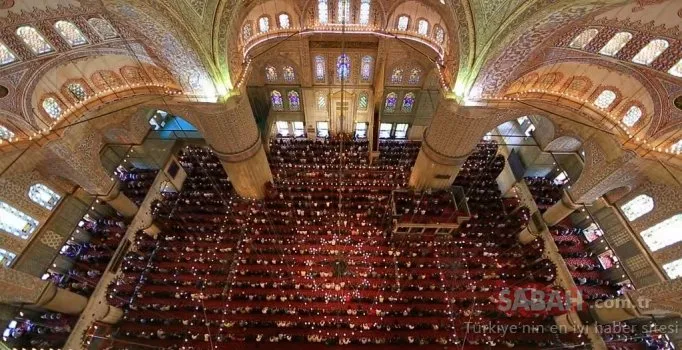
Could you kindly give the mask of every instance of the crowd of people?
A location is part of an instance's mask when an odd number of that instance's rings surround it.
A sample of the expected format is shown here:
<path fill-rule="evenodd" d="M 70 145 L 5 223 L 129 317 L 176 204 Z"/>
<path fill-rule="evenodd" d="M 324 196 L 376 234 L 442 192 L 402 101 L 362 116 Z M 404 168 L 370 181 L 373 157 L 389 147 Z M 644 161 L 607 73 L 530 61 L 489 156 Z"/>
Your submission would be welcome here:
<path fill-rule="evenodd" d="M 143 169 L 137 168 L 127 169 L 121 166 L 119 166 L 115 172 L 116 175 L 122 184 L 121 191 L 137 205 L 140 206 L 150 188 L 153 184 L 154 180 L 158 174 L 158 170 L 154 169 Z"/>
<path fill-rule="evenodd" d="M 77 320 L 77 316 L 71 316 L 53 312 L 46 312 L 42 313 L 31 310 L 26 310 L 26 312 L 22 312 L 12 319 L 3 333 L 3 343 L 8 346 L 17 349 L 29 348 L 36 349 L 42 349 L 61 348 L 64 344 Z"/>
<path fill-rule="evenodd" d="M 543 212 L 561 199 L 563 193 L 562 186 L 547 178 L 543 177 L 525 177 L 524 179 L 536 203 L 539 210 Z"/>
<path fill-rule="evenodd" d="M 206 148 L 188 147 L 177 156 L 189 176 L 181 192 L 170 194 L 154 205 L 155 220 L 162 231 L 156 240 L 140 232 L 136 238 L 135 249 L 124 258 L 121 276 L 109 287 L 108 300 L 126 311 L 113 337 L 122 344 L 193 349 L 254 349 L 274 346 L 278 349 L 311 348 L 331 346 L 392 348 L 413 345 L 427 349 L 500 347 L 533 348 L 559 347 L 583 342 L 575 334 L 559 335 L 540 331 L 554 322 L 550 314 L 500 310 L 500 291 L 530 284 L 549 288 L 555 276 L 553 264 L 541 259 L 543 245 L 539 241 L 524 247 L 516 242 L 516 234 L 528 220 L 528 210 L 521 207 L 507 213 L 496 188 L 491 184 L 505 163 L 495 156 L 496 144 L 483 143 L 466 167 L 466 189 L 476 204 L 472 218 L 453 235 L 429 237 L 392 235 L 392 192 L 405 189 L 417 148 L 413 142 L 405 142 L 405 153 L 400 153 L 401 141 L 384 141 L 380 147 L 391 150 L 370 165 L 367 142 L 340 139 L 320 141 L 279 139 L 270 144 L 270 164 L 274 179 L 264 200 L 252 201 L 237 199 L 217 158 Z M 526 326 L 534 334 L 501 334 L 493 328 L 505 325 Z M 483 172 L 474 170 L 481 161 L 487 165 Z"/>

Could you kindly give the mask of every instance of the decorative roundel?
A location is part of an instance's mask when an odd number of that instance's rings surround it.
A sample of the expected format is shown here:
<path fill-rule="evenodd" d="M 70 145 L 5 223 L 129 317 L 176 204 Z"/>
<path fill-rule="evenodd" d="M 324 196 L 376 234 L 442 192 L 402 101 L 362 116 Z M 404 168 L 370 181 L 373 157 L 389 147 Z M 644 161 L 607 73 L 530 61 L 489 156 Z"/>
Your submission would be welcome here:
<path fill-rule="evenodd" d="M 0 98 L 3 98 L 8 95 L 9 91 L 7 87 L 0 85 Z"/>
<path fill-rule="evenodd" d="M 674 103 L 675 107 L 681 110 L 682 110 L 682 95 L 679 96 L 674 99 Z"/>
<path fill-rule="evenodd" d="M 15 1 L 13 0 L 0 0 L 0 9 L 8 9 L 12 7 L 14 5 Z"/>

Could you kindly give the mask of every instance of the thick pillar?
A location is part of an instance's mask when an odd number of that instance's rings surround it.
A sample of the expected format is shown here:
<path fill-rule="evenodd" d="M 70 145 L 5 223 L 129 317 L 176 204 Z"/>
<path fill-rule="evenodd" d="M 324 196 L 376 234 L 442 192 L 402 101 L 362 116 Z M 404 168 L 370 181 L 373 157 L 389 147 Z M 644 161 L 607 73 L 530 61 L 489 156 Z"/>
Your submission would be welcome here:
<path fill-rule="evenodd" d="M 257 199 L 264 197 L 266 184 L 272 181 L 272 176 L 263 146 L 263 141 L 254 118 L 248 98 L 244 95 L 236 95 L 231 97 L 224 103 L 210 103 L 195 104 L 191 113 L 194 117 L 192 121 L 197 125 L 207 142 L 217 155 L 227 173 L 229 178 L 237 193 L 243 197 Z"/>
<path fill-rule="evenodd" d="M 543 215 L 543 218 L 547 225 L 548 226 L 553 226 L 557 224 L 573 213 L 576 209 L 580 208 L 580 205 L 574 202 L 570 197 L 568 193 L 564 190 L 561 200 L 545 211 Z"/>
<path fill-rule="evenodd" d="M 64 289 L 58 288 L 56 285 L 33 276 L 10 268 L 0 268 L 0 303 L 15 305 L 26 305 L 43 308 L 52 311 L 73 315 L 79 314 L 85 309 L 88 299 L 80 295 Z"/>
<path fill-rule="evenodd" d="M 120 321 L 123 315 L 123 310 L 119 308 L 106 304 L 106 302 L 101 302 L 93 306 L 94 310 L 87 310 L 94 314 L 94 320 L 100 322 L 111 324 L 115 324 Z"/>
<path fill-rule="evenodd" d="M 431 189 L 442 189 L 451 186 L 465 161 L 469 155 L 458 157 L 449 157 L 439 154 L 431 148 L 425 140 L 422 144 L 422 146 L 413 168 L 409 182 L 409 186 L 418 190 Z"/>
<path fill-rule="evenodd" d="M 116 182 L 109 193 L 106 195 L 99 198 L 105 201 L 115 210 L 125 217 L 130 218 L 134 217 L 139 209 L 137 205 L 120 191 L 118 182 Z"/>

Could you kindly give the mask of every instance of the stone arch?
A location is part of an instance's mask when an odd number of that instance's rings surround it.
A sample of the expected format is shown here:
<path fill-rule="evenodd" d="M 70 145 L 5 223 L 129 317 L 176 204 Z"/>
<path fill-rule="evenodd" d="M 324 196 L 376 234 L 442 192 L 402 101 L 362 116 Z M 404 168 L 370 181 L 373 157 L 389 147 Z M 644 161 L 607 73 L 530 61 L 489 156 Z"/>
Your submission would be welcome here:
<path fill-rule="evenodd" d="M 618 202 L 630 193 L 632 189 L 631 186 L 620 186 L 622 187 L 615 188 L 610 190 L 604 194 L 604 196 L 608 202 L 613 203 L 614 203 Z"/>
<path fill-rule="evenodd" d="M 571 136 L 559 136 L 551 141 L 545 148 L 545 151 L 550 152 L 554 152 L 567 153 L 576 152 L 581 149 L 582 143 L 580 140 L 575 137 Z"/>

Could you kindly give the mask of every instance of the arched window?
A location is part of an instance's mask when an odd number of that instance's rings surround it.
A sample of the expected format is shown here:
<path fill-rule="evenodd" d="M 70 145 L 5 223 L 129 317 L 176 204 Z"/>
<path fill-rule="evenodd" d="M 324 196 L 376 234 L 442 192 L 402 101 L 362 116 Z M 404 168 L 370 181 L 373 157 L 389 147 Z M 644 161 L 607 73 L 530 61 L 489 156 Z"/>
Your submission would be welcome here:
<path fill-rule="evenodd" d="M 282 96 L 280 92 L 274 89 L 271 93 L 271 97 L 272 109 L 276 111 L 282 111 L 283 109 L 283 101 Z"/>
<path fill-rule="evenodd" d="M 44 100 L 43 101 L 42 106 L 45 111 L 51 118 L 56 119 L 60 116 L 62 111 L 60 106 L 56 99 L 52 97 L 49 97 Z"/>
<path fill-rule="evenodd" d="M 595 38 L 598 33 L 598 29 L 588 29 L 584 31 L 576 37 L 573 40 L 569 45 L 569 47 L 577 49 L 583 49 Z"/>
<path fill-rule="evenodd" d="M 628 32 L 619 32 L 614 35 L 602 48 L 599 52 L 604 55 L 611 56 L 615 55 L 631 40 L 633 35 Z"/>
<path fill-rule="evenodd" d="M 1 125 L 0 126 L 0 140 L 9 140 L 15 137 L 15 134 L 7 128 Z"/>
<path fill-rule="evenodd" d="M 667 72 L 670 74 L 677 77 L 682 77 L 682 59 L 681 59 Z M 2 64 L 1 61 L 0 64 Z M 0 54 L 1 57 L 1 52 Z M 1 47 L 0 50 L 1 51 Z"/>
<path fill-rule="evenodd" d="M 0 229 L 13 235 L 24 239 L 28 239 L 38 226 L 38 221 L 4 202 L 0 201 L 0 216 L 3 220 L 0 220 Z"/>
<path fill-rule="evenodd" d="M 409 113 L 412 111 L 414 104 L 415 100 L 415 96 L 414 93 L 410 92 L 404 96 L 401 108 L 401 111 L 405 113 Z"/>
<path fill-rule="evenodd" d="M 361 80 L 365 82 L 370 81 L 371 79 L 373 58 L 370 56 L 365 56 L 362 58 L 361 67 Z"/>
<path fill-rule="evenodd" d="M 337 0 L 337 7 L 338 5 L 337 14 L 337 19 L 338 23 L 349 23 L 350 21 L 350 0 Z"/>
<path fill-rule="evenodd" d="M 22 26 L 17 29 L 16 33 L 31 50 L 37 55 L 42 54 L 53 51 L 53 48 L 43 37 L 35 28 L 28 26 Z"/>
<path fill-rule="evenodd" d="M 96 18 L 89 18 L 88 22 L 102 38 L 106 40 L 118 37 L 118 33 L 108 21 L 104 19 L 95 17 Z"/>
<path fill-rule="evenodd" d="M 317 104 L 318 110 L 325 110 L 327 105 L 327 97 L 323 94 L 319 94 L 317 97 Z"/>
<path fill-rule="evenodd" d="M 266 66 L 265 71 L 266 80 L 269 82 L 273 82 L 277 80 L 277 73 L 276 69 L 272 66 Z"/>
<path fill-rule="evenodd" d="M 434 34 L 436 42 L 440 43 L 438 44 L 442 44 L 444 43 L 445 35 L 444 29 L 439 25 L 435 25 L 434 28 Z"/>
<path fill-rule="evenodd" d="M 73 47 L 85 44 L 87 43 L 87 40 L 78 27 L 72 23 L 67 21 L 61 21 L 55 22 L 54 26 L 58 33 Z"/>
<path fill-rule="evenodd" d="M 320 82 L 324 81 L 326 76 L 325 59 L 323 56 L 319 55 L 315 57 L 315 77 L 316 81 Z"/>
<path fill-rule="evenodd" d="M 664 265 L 663 266 L 664 269 L 666 273 L 670 279 L 675 279 L 679 277 L 682 277 L 682 259 L 678 259 L 678 260 L 673 261 Z"/>
<path fill-rule="evenodd" d="M 87 94 L 85 90 L 81 84 L 77 83 L 70 83 L 67 87 L 68 91 L 79 101 L 83 101 L 87 98 Z"/>
<path fill-rule="evenodd" d="M 16 61 L 16 57 L 4 44 L 0 42 L 0 66 L 8 64 Z"/>
<path fill-rule="evenodd" d="M 384 112 L 394 112 L 396 108 L 397 102 L 397 94 L 393 92 L 390 92 L 386 97 Z"/>
<path fill-rule="evenodd" d="M 0 264 L 5 265 L 3 266 L 9 267 L 12 262 L 15 257 L 16 259 L 16 254 L 15 254 L 4 249 L 0 249 Z"/>
<path fill-rule="evenodd" d="M 629 221 L 633 221 L 638 218 L 652 211 L 654 207 L 654 203 L 653 198 L 647 195 L 642 194 L 637 196 L 623 205 L 621 209 Z"/>
<path fill-rule="evenodd" d="M 682 214 L 677 214 L 641 232 L 641 236 L 644 241 L 652 252 L 668 246 L 677 242 L 682 241 L 682 235 L 679 234 L 679 228 L 682 227 Z"/>
<path fill-rule="evenodd" d="M 429 23 L 428 21 L 424 19 L 420 19 L 418 22 L 418 34 L 424 35 L 424 36 L 428 35 L 429 27 Z"/>
<path fill-rule="evenodd" d="M 52 210 L 59 201 L 61 196 L 46 186 L 42 184 L 34 184 L 29 189 L 29 198 L 34 202 L 45 208 L 45 209 Z"/>
<path fill-rule="evenodd" d="M 639 107 L 635 106 L 631 106 L 625 114 L 623 118 L 622 117 L 622 121 L 626 126 L 631 127 L 637 123 L 641 117 L 642 115 L 642 111 Z"/>
<path fill-rule="evenodd" d="M 419 83 L 421 75 L 421 70 L 418 68 L 413 68 L 411 71 L 408 81 L 408 84 L 413 85 L 415 85 Z"/>
<path fill-rule="evenodd" d="M 299 111 L 300 109 L 300 101 L 298 92 L 291 90 L 293 91 L 289 91 L 288 95 L 289 105 L 289 110 L 294 111 Z"/>
<path fill-rule="evenodd" d="M 597 97 L 594 102 L 595 105 L 600 108 L 605 109 L 609 108 L 611 105 L 615 100 L 617 96 L 616 93 L 610 90 L 603 90 Z"/>
<path fill-rule="evenodd" d="M 369 23 L 371 0 L 361 0 L 360 10 L 359 15 L 359 24 L 364 25 L 368 25 Z"/>
<path fill-rule="evenodd" d="M 403 80 L 403 71 L 399 68 L 395 68 L 392 73 L 391 76 L 391 80 L 390 80 L 392 84 L 401 84 Z"/>
<path fill-rule="evenodd" d="M 661 39 L 656 39 L 649 42 L 645 47 L 640 50 L 638 54 L 633 57 L 632 61 L 640 64 L 649 65 L 668 48 L 669 44 L 668 41 Z"/>
<path fill-rule="evenodd" d="M 264 33 L 269 31 L 269 18 L 265 16 L 261 17 L 260 17 L 258 21 L 259 31 L 260 33 Z"/>
<path fill-rule="evenodd" d="M 279 23 L 279 27 L 282 29 L 289 29 L 290 27 L 290 19 L 288 14 L 284 13 L 283 13 L 278 16 Z"/>
<path fill-rule="evenodd" d="M 361 92 L 359 96 L 358 107 L 359 110 L 367 110 L 368 106 L 368 96 L 366 92 Z"/>
<path fill-rule="evenodd" d="M 290 66 L 285 66 L 283 69 L 283 79 L 288 82 L 292 82 L 296 79 L 295 78 L 294 68 Z"/>
<path fill-rule="evenodd" d="M 247 22 L 242 28 L 242 37 L 244 41 L 247 41 L 253 34 L 253 30 L 250 22 Z"/>
<path fill-rule="evenodd" d="M 407 30 L 407 29 L 409 26 L 409 17 L 405 15 L 398 17 L 397 25 L 397 29 L 403 31 Z"/>
<path fill-rule="evenodd" d="M 348 80 L 348 79 L 350 75 L 350 58 L 345 54 L 343 54 L 338 57 L 337 62 L 337 76 L 339 80 L 344 81 Z"/>
<path fill-rule="evenodd" d="M 317 7 L 318 13 L 318 22 L 321 24 L 327 24 L 328 22 L 328 5 L 327 0 L 318 0 L 318 9 Z"/>

